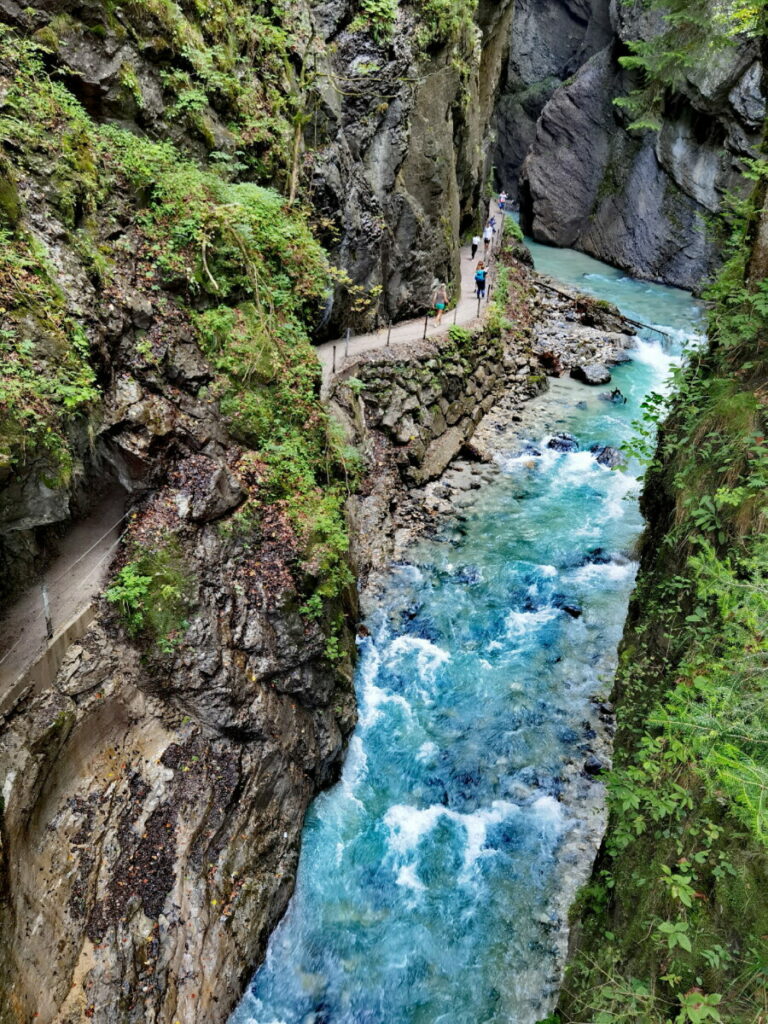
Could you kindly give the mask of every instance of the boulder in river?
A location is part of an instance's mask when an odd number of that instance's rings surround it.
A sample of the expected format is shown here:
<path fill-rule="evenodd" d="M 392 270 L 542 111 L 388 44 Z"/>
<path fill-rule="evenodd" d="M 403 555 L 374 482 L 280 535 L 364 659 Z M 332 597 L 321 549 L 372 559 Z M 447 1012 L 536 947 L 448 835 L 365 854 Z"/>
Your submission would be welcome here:
<path fill-rule="evenodd" d="M 583 613 L 581 608 L 575 605 L 571 604 L 562 604 L 562 610 L 573 619 L 577 619 L 581 617 Z"/>
<path fill-rule="evenodd" d="M 587 775 L 596 776 L 600 774 L 605 770 L 606 766 L 598 757 L 593 754 L 586 758 L 584 765 L 584 770 Z"/>
<path fill-rule="evenodd" d="M 572 378 L 591 386 L 598 386 L 606 384 L 611 381 L 611 374 L 608 368 L 604 364 L 597 364 L 577 365 L 571 369 L 570 374 Z"/>
<path fill-rule="evenodd" d="M 610 446 L 597 443 L 590 446 L 589 450 L 595 457 L 597 462 L 602 465 L 612 469 L 621 464 L 622 460 L 621 452 L 617 448 Z"/>
<path fill-rule="evenodd" d="M 554 435 L 547 443 L 547 447 L 559 452 L 575 452 L 579 450 L 579 443 L 573 435 L 562 432 Z"/>

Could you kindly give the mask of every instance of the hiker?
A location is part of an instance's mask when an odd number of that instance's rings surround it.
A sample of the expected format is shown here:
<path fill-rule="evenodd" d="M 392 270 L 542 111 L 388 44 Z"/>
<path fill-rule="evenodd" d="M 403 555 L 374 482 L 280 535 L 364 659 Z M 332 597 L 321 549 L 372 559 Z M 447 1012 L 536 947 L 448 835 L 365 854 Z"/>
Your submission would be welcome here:
<path fill-rule="evenodd" d="M 492 241 L 493 232 L 489 221 L 484 230 L 483 235 L 484 251 L 484 255 L 487 259 L 489 246 L 490 246 Z"/>
<path fill-rule="evenodd" d="M 439 282 L 433 296 L 433 302 L 436 312 L 436 325 L 440 326 L 442 318 L 448 303 L 448 296 L 446 287 L 444 283 Z"/>
<path fill-rule="evenodd" d="M 498 201 L 498 206 L 499 210 L 503 213 L 505 211 L 505 207 L 507 198 L 507 192 L 503 191 L 499 194 Z"/>
<path fill-rule="evenodd" d="M 476 268 L 475 277 L 477 299 L 485 298 L 486 286 L 486 278 L 487 272 L 483 261 L 479 261 Z"/>
<path fill-rule="evenodd" d="M 472 237 L 471 249 L 471 253 L 470 260 L 474 260 L 476 254 L 481 241 L 481 237 L 477 234 Z"/>
<path fill-rule="evenodd" d="M 489 220 L 489 224 L 491 228 L 493 236 L 496 232 L 496 220 L 495 216 L 491 216 Z"/>

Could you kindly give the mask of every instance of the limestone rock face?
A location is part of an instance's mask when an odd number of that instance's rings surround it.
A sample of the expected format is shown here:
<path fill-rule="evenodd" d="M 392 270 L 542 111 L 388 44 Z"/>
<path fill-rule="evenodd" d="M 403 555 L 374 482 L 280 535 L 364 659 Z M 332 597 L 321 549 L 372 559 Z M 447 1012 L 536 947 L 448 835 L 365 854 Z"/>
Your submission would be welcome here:
<path fill-rule="evenodd" d="M 512 197 L 519 193 L 522 226 L 538 241 L 577 248 L 640 277 L 700 290 L 719 259 L 704 231 L 706 217 L 719 209 L 725 194 L 742 188 L 739 173 L 742 159 L 754 151 L 764 111 L 758 55 L 750 42 L 715 54 L 707 66 L 691 70 L 678 95 L 669 99 L 659 134 L 627 132 L 627 118 L 613 101 L 631 91 L 635 84 L 617 61 L 630 40 L 655 38 L 664 28 L 658 11 L 649 11 L 645 5 L 614 2 L 574 4 L 553 0 L 540 5 L 517 0 L 507 76 L 497 110 L 497 176 Z"/>
<path fill-rule="evenodd" d="M 426 53 L 418 44 L 420 27 L 411 8 L 401 7 L 392 41 L 381 45 L 346 26 L 341 4 L 327 3 L 312 9 L 317 31 L 334 44 L 317 88 L 318 116 L 306 130 L 312 204 L 330 226 L 324 241 L 336 259 L 370 298 L 361 312 L 359 298 L 337 288 L 327 314 L 326 331 L 332 336 L 348 326 L 358 329 L 423 311 L 429 304 L 434 278 L 450 281 L 459 278 L 458 251 L 460 233 L 476 225 L 481 193 L 491 163 L 487 132 L 508 47 L 513 0 L 479 4 L 477 31 L 453 49 L 434 43 Z M 326 85 L 331 80 L 345 84 L 343 90 Z"/>
<path fill-rule="evenodd" d="M 199 604 L 190 632 L 198 641 L 180 653 L 148 660 L 106 626 L 97 626 L 70 651 L 54 686 L 9 720 L 0 734 L 0 775 L 4 780 L 0 899 L 0 1012 L 16 1014 L 2 1019 L 71 1022 L 92 1018 L 106 1024 L 155 1021 L 219 1022 L 227 1018 L 287 901 L 294 883 L 302 818 L 317 789 L 333 780 L 355 715 L 349 662 L 338 667 L 323 659 L 323 637 L 318 627 L 307 629 L 288 588 L 275 598 L 248 587 L 248 571 L 236 544 L 221 541 L 213 526 L 189 533 L 189 556 L 198 572 Z"/>
<path fill-rule="evenodd" d="M 536 137 L 536 126 L 544 106 L 567 78 L 571 76 L 593 55 L 606 47 L 613 39 L 608 0 L 579 0 L 573 3 L 562 0 L 518 0 L 515 4 L 510 50 L 494 121 L 497 138 L 495 158 L 498 179 L 513 201 L 517 199 L 519 171 Z"/>

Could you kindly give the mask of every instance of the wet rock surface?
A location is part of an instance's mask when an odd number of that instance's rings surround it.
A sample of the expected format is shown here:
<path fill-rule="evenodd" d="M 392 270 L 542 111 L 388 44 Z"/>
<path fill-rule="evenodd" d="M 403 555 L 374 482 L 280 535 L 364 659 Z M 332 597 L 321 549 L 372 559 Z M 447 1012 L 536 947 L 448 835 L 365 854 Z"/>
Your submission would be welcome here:
<path fill-rule="evenodd" d="M 581 365 L 581 364 L 572 368 L 569 376 L 590 386 L 597 386 L 609 383 L 612 380 L 610 370 L 602 364 L 593 364 Z"/>

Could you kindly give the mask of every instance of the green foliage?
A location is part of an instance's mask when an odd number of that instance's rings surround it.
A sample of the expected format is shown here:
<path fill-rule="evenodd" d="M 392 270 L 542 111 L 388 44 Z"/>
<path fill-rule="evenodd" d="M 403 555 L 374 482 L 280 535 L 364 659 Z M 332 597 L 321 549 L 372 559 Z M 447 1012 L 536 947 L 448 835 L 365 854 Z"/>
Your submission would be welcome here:
<path fill-rule="evenodd" d="M 21 231 L 12 235 L 0 227 L 0 308 L 4 321 L 0 334 L 0 359 L 3 369 L 0 385 L 0 467 L 7 467 L 34 455 L 45 462 L 44 471 L 50 483 L 67 477 L 71 468 L 69 432 L 77 417 L 87 412 L 100 396 L 89 360 L 89 343 L 81 325 L 68 313 L 43 249 L 32 237 Z"/>
<path fill-rule="evenodd" d="M 768 6 L 764 0 L 724 0 L 713 5 L 712 0 L 648 0 L 647 6 L 662 13 L 664 25 L 661 34 L 650 39 L 628 42 L 630 54 L 619 59 L 623 67 L 640 73 L 641 85 L 627 97 L 616 99 L 617 105 L 627 108 L 634 119 L 630 127 L 640 130 L 659 130 L 665 98 L 669 91 L 679 91 L 684 87 L 687 76 L 697 69 L 717 61 L 724 50 L 745 36 L 763 35 L 765 31 Z M 635 6 L 638 0 L 622 0 L 625 4 Z"/>
<path fill-rule="evenodd" d="M 521 227 L 517 220 L 509 214 L 505 215 L 504 228 L 505 234 L 520 243 L 524 242 L 524 235 Z"/>
<path fill-rule="evenodd" d="M 458 325 L 451 325 L 448 332 L 450 339 L 462 348 L 470 345 L 473 339 L 472 332 L 468 329 Z"/>
<path fill-rule="evenodd" d="M 229 145 L 249 177 L 286 186 L 288 180 L 294 124 L 304 105 L 291 63 L 298 55 L 309 56 L 308 49 L 321 47 L 319 41 L 313 39 L 310 24 L 299 10 L 277 3 L 267 8 L 233 0 L 220 0 L 215 4 L 169 0 L 133 0 L 123 6 L 121 21 L 141 49 L 149 36 L 155 36 L 170 55 L 163 74 L 168 109 L 187 131 L 200 137 L 211 151 L 216 148 L 209 111 L 216 110 L 230 133 Z"/>
<path fill-rule="evenodd" d="M 583 897 L 585 940 L 571 968 L 561 1007 L 566 1021 L 642 1020 L 652 1024 L 699 1024 L 710 1021 L 753 1024 L 765 1015 L 768 914 L 768 635 L 768 459 L 764 381 L 768 361 L 765 266 L 757 224 L 765 200 L 766 170 L 762 160 L 749 169 L 757 185 L 752 199 L 730 204 L 726 262 L 709 291 L 709 349 L 690 352 L 686 367 L 674 371 L 671 397 L 650 396 L 633 450 L 648 462 L 644 501 L 653 526 L 621 657 L 615 690 L 620 698 L 615 767 L 608 779 L 610 824 L 600 870 Z M 646 994 L 632 1007 L 627 992 L 641 984 Z"/>
<path fill-rule="evenodd" d="M 417 37 L 420 46 L 425 49 L 457 42 L 459 39 L 470 40 L 475 29 L 474 20 L 477 5 L 476 0 L 465 2 L 461 0 L 415 0 L 419 21 Z"/>
<path fill-rule="evenodd" d="M 357 29 L 366 28 L 371 34 L 377 43 L 382 44 L 389 42 L 392 38 L 397 18 L 398 8 L 398 0 L 361 0 L 360 6 L 361 12 L 353 22 L 352 27 Z"/>
<path fill-rule="evenodd" d="M 115 606 L 126 632 L 133 637 L 143 637 L 155 645 L 163 653 L 170 653 L 186 628 L 194 582 L 177 542 L 171 540 L 162 546 L 135 551 L 136 557 L 120 570 L 105 593 L 106 600 Z"/>
<path fill-rule="evenodd" d="M 331 269 L 304 216 L 274 191 L 253 183 L 227 181 L 227 175 L 184 158 L 172 144 L 140 138 L 115 126 L 96 126 L 67 91 L 47 76 L 36 47 L 0 28 L 0 73 L 8 81 L 0 123 L 0 143 L 22 147 L 24 158 L 36 163 L 42 155 L 53 171 L 48 184 L 56 211 L 73 233 L 73 246 L 90 261 L 99 280 L 110 272 L 96 243 L 101 208 L 116 194 L 136 208 L 139 245 L 136 255 L 145 285 L 171 296 L 175 304 L 195 321 L 204 350 L 217 374 L 215 389 L 234 438 L 257 451 L 268 468 L 263 501 L 285 502 L 302 546 L 308 588 L 328 597 L 337 595 L 352 579 L 346 564 L 347 536 L 342 507 L 359 470 L 359 461 L 334 431 L 319 398 L 320 368 L 307 333 L 331 284 Z M 88 412 L 98 398 L 86 335 L 55 285 L 45 252 L 20 230 L 7 227 L 0 238 L 0 297 L 7 316 L 0 343 L 7 373 L 0 387 L 0 462 L 14 461 L 33 448 L 38 458 L 48 452 L 45 470 L 53 480 L 67 473 L 72 462 L 70 435 L 75 418 Z M 227 33 L 225 9 L 235 16 L 237 4 L 225 3 L 210 12 L 202 35 L 171 0 L 134 4 L 162 25 L 213 92 L 235 87 L 217 74 L 223 54 L 209 54 L 208 32 Z M 270 35 L 255 15 L 251 55 L 257 55 Z M 178 102 L 201 109 L 191 84 Z M 245 71 L 238 49 L 231 66 L 232 75 Z M 128 70 L 124 86 L 135 86 Z"/>

